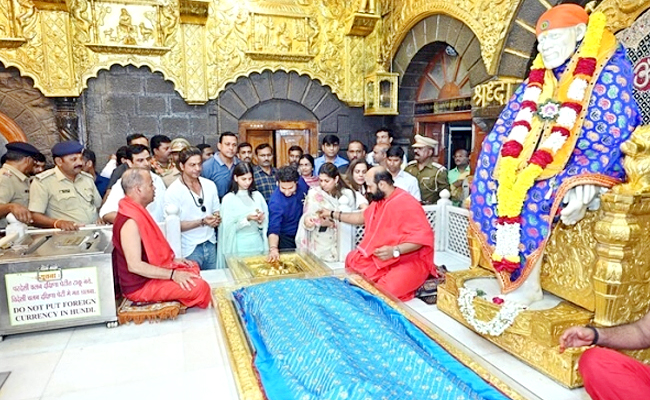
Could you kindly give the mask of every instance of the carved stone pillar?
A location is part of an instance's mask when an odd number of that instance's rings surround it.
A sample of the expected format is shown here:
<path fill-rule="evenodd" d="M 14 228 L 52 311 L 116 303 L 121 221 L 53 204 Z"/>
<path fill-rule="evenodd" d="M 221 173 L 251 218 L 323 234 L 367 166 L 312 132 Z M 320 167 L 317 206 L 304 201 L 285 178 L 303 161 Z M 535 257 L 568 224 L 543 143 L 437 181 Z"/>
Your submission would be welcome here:
<path fill-rule="evenodd" d="M 595 237 L 598 243 L 596 248 L 598 256 L 594 277 L 595 307 L 594 323 L 603 326 L 613 326 L 634 321 L 644 315 L 647 311 L 648 286 L 650 278 L 650 264 L 647 259 L 647 238 L 650 219 L 650 198 L 646 195 L 619 194 L 608 192 L 602 196 L 603 217 L 595 226 Z"/>
<path fill-rule="evenodd" d="M 55 98 L 56 112 L 55 118 L 60 140 L 62 141 L 71 140 L 79 141 L 79 117 L 76 111 L 77 98 L 73 97 L 62 97 L 58 98 Z"/>

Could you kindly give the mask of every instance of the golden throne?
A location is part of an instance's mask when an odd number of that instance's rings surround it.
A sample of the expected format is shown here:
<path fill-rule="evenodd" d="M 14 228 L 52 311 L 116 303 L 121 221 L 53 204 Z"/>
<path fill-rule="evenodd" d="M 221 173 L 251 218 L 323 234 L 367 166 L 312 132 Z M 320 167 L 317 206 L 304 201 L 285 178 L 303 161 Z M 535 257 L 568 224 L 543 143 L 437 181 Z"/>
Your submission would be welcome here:
<path fill-rule="evenodd" d="M 574 226 L 556 225 L 547 246 L 541 272 L 542 289 L 564 299 L 557 306 L 544 310 L 526 310 L 519 315 L 513 324 L 501 336 L 484 336 L 489 340 L 571 389 L 582 385 L 582 381 L 577 371 L 578 360 L 584 349 L 570 349 L 561 355 L 558 350 L 559 338 L 563 331 L 570 326 L 591 324 L 606 327 L 635 321 L 647 313 L 650 302 L 650 124 L 638 128 L 622 147 L 625 154 L 624 165 L 628 180 L 602 195 L 600 210 L 588 213 L 583 220 Z M 461 314 L 458 304 L 459 289 L 469 279 L 493 276 L 489 262 L 483 259 L 478 242 L 469 234 L 469 240 L 472 262 L 469 270 L 448 274 L 447 283 L 439 288 L 438 308 L 472 329 Z M 631 25 L 641 13 L 650 7 L 649 2 L 613 0 L 601 3 L 597 9 L 606 13 L 611 31 L 618 31 Z M 473 303 L 479 320 L 491 320 L 499 310 L 499 306 L 477 296 Z M 650 362 L 650 349 L 626 352 L 643 362 Z M 650 101 L 640 101 L 637 97 L 646 125 L 650 114 Z M 641 38 L 650 44 L 650 32 L 646 29 Z M 644 15 L 645 25 L 650 21 L 650 15 Z M 625 41 L 625 31 L 616 36 Z"/>

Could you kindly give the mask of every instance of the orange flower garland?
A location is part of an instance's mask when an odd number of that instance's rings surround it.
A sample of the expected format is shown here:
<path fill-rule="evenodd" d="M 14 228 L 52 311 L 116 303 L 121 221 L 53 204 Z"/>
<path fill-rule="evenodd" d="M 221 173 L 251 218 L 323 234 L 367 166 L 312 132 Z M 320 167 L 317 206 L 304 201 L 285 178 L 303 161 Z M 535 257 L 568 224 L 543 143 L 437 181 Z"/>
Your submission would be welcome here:
<path fill-rule="evenodd" d="M 529 191 L 546 167 L 554 161 L 554 156 L 567 145 L 569 136 L 574 129 L 583 106 L 588 101 L 585 97 L 589 84 L 594 76 L 597 56 L 606 22 L 604 14 L 596 11 L 590 17 L 585 39 L 578 53 L 578 59 L 573 70 L 567 93 L 567 100 L 560 104 L 556 121 L 552 127 L 549 135 L 532 155 L 523 170 L 517 171 L 522 161 L 521 156 L 525 142 L 530 133 L 532 120 L 538 111 L 538 103 L 544 84 L 545 69 L 540 54 L 534 61 L 523 96 L 521 108 L 517 114 L 508 137 L 501 150 L 501 158 L 498 169 L 497 210 L 497 221 L 496 244 L 493 256 L 493 266 L 499 272 L 504 271 L 512 273 L 521 267 L 521 257 L 519 253 L 521 238 L 521 213 L 524 201 Z"/>

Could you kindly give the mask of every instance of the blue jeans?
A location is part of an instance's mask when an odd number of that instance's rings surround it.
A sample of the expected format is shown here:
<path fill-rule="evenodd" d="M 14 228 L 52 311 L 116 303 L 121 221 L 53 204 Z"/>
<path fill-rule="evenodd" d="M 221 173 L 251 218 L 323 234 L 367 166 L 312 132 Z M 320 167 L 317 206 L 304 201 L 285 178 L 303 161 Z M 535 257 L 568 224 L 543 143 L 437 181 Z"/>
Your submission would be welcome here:
<path fill-rule="evenodd" d="M 216 269 L 216 245 L 210 241 L 206 241 L 196 246 L 193 252 L 188 256 L 184 258 L 195 261 L 199 264 L 201 270 L 205 270 Z"/>

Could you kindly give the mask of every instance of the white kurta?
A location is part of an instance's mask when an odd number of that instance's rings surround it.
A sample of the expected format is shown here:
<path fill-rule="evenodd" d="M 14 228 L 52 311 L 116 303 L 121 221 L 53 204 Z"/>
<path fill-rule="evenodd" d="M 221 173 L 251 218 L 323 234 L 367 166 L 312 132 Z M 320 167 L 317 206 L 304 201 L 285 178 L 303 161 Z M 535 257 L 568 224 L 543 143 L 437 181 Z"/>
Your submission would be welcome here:
<path fill-rule="evenodd" d="M 155 194 L 153 202 L 149 204 L 146 208 L 156 222 L 164 222 L 164 200 L 166 189 L 166 187 L 163 181 L 159 176 L 152 172 L 150 172 L 155 189 Z M 121 184 L 121 177 L 113 186 L 105 202 L 100 209 L 99 216 L 102 217 L 109 213 L 118 211 L 118 203 L 125 195 L 124 191 Z"/>

